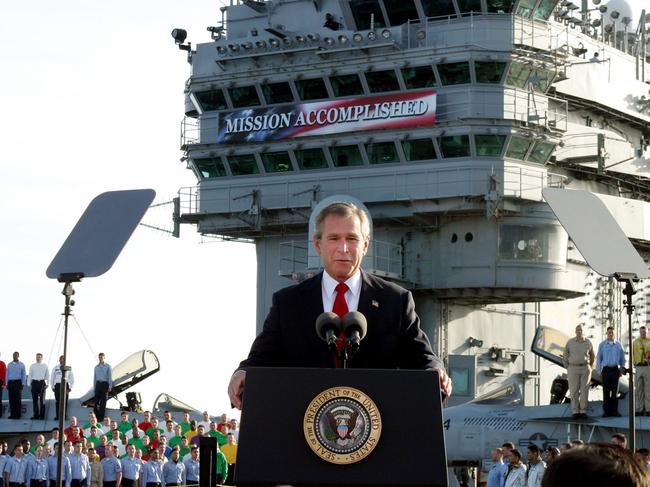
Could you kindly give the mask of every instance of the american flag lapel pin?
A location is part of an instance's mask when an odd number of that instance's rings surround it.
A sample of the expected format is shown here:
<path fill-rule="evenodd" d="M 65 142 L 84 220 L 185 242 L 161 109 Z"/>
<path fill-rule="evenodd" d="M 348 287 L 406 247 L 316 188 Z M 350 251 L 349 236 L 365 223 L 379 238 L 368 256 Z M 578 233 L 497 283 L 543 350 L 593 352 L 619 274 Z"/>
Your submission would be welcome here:
<path fill-rule="evenodd" d="M 374 300 L 372 300 L 371 303 L 372 307 L 379 308 L 379 304 L 378 301 Z"/>

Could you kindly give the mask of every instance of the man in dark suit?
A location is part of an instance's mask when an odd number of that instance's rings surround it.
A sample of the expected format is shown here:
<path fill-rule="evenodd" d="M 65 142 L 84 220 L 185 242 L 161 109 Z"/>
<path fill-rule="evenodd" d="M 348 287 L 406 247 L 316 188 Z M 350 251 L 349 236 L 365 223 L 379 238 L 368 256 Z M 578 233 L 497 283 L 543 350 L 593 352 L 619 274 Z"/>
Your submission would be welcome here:
<path fill-rule="evenodd" d="M 392 368 L 439 370 L 442 393 L 448 396 L 451 392 L 451 382 L 440 359 L 433 353 L 427 337 L 420 328 L 411 293 L 405 289 L 359 270 L 370 240 L 369 223 L 364 211 L 349 203 L 334 203 L 322 209 L 316 219 L 316 230 L 312 241 L 322 260 L 326 271 L 295 286 L 283 289 L 274 294 L 271 309 L 265 321 L 263 329 L 254 342 L 248 357 L 231 377 L 228 391 L 232 404 L 241 409 L 247 366 L 332 367 L 332 356 L 327 346 L 318 337 L 314 329 L 316 318 L 324 311 L 333 311 L 339 314 L 357 310 L 365 316 L 368 323 L 367 334 L 358 351 L 348 363 L 349 368 Z"/>

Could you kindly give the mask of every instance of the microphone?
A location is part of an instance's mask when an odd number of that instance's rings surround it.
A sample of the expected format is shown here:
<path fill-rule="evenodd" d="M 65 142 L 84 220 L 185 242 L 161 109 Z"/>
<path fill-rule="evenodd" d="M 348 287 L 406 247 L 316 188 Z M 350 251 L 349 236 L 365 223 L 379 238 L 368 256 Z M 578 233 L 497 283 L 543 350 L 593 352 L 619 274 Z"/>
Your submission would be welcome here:
<path fill-rule="evenodd" d="M 325 312 L 320 314 L 316 320 L 315 326 L 318 337 L 327 343 L 330 348 L 335 347 L 338 336 L 341 329 L 341 320 L 338 315 L 332 312 Z"/>
<path fill-rule="evenodd" d="M 343 318 L 342 323 L 344 334 L 349 340 L 351 346 L 354 351 L 359 348 L 361 340 L 364 338 L 367 332 L 367 322 L 365 316 L 361 313 L 357 311 L 350 311 Z"/>

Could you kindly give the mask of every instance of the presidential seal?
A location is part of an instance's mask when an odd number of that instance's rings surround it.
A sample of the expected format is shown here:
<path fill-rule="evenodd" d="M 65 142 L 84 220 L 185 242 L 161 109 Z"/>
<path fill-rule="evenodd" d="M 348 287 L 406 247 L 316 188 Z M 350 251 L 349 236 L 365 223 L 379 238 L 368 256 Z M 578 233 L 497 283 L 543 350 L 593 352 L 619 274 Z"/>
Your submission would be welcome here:
<path fill-rule="evenodd" d="M 382 425 L 380 413 L 372 399 L 358 389 L 340 386 L 328 389 L 317 395 L 310 403 L 305 413 L 303 425 L 305 437 L 310 448 L 323 460 L 336 464 L 350 464 L 360 461 L 370 454 L 377 445 L 381 433 Z"/>

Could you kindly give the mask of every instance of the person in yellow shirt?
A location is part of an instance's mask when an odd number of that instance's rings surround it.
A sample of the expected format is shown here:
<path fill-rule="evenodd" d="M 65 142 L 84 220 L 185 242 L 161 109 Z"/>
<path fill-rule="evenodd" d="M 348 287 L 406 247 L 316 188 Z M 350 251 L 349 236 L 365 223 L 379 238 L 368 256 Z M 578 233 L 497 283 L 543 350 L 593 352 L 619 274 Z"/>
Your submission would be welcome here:
<path fill-rule="evenodd" d="M 647 331 L 645 326 L 641 326 L 639 330 L 640 337 L 633 341 L 633 361 L 635 368 L 635 407 L 637 415 L 643 415 L 650 416 L 650 338 L 646 337 Z"/>
<path fill-rule="evenodd" d="M 234 436 L 232 433 L 227 433 L 227 443 L 220 447 L 222 451 L 226 458 L 228 465 L 228 474 L 226 479 L 223 485 L 234 485 L 234 476 L 238 445 L 236 444 Z"/>
<path fill-rule="evenodd" d="M 191 420 L 190 424 L 190 428 L 184 435 L 186 439 L 187 437 L 188 443 L 191 442 L 191 439 L 198 434 L 197 425 L 197 421 L 195 420 Z"/>

